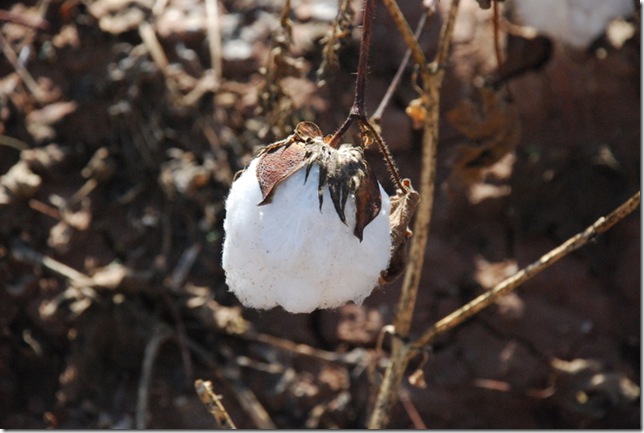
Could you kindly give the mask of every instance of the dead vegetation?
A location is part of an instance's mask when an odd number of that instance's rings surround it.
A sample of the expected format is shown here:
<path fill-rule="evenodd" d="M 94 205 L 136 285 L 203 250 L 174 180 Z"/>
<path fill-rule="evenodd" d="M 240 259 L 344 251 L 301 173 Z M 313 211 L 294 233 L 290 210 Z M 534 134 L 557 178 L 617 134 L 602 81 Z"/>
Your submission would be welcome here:
<path fill-rule="evenodd" d="M 424 183 L 420 168 L 422 138 L 416 129 L 434 108 L 439 124 L 434 209 L 418 208 L 433 220 L 411 304 L 413 320 L 401 327 L 395 309 L 404 278 L 368 298 L 364 303 L 306 315 L 243 310 L 224 285 L 221 258 L 223 202 L 234 175 L 256 150 L 303 120 L 315 121 L 325 131 L 337 130 L 351 108 L 358 57 L 361 2 L 269 2 L 195 1 L 47 1 L 7 2 L 0 11 L 0 354 L 0 428 L 213 428 L 215 423 L 200 399 L 208 395 L 208 382 L 193 385 L 196 378 L 211 382 L 231 418 L 217 412 L 222 426 L 300 428 L 364 427 L 369 421 L 383 375 L 397 349 L 413 342 L 418 353 L 405 361 L 388 418 L 391 428 L 640 428 L 640 219 L 632 215 L 592 242 L 460 327 L 434 339 L 430 326 L 609 213 L 637 191 L 640 183 L 640 68 L 639 13 L 628 22 L 636 32 L 616 45 L 603 36 L 586 53 L 570 53 L 556 45 L 546 60 L 530 61 L 540 40 L 504 38 L 505 60 L 498 77 L 491 12 L 468 0 L 462 0 L 449 54 L 436 44 L 451 1 L 429 18 L 411 62 L 436 56 L 441 76 L 440 106 L 426 88 L 418 95 L 424 71 L 405 67 L 400 84 L 377 123 L 403 175 L 417 186 Z M 365 109 L 372 112 L 382 99 L 407 48 L 384 4 L 377 3 Z M 378 176 L 392 195 L 396 190 L 377 154 L 368 152 Z M 398 2 L 413 27 L 421 16 L 418 2 Z M 477 84 L 489 79 L 500 87 L 493 92 Z M 380 331 L 392 321 L 397 324 L 393 337 Z"/>

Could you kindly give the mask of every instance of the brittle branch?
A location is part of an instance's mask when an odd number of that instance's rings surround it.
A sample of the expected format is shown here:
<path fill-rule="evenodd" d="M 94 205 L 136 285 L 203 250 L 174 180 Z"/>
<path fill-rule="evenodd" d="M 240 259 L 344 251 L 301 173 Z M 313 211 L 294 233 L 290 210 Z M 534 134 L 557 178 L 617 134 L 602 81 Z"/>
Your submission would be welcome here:
<path fill-rule="evenodd" d="M 441 33 L 438 53 L 432 65 L 426 65 L 426 60 L 406 21 L 397 22 L 398 27 L 407 42 L 420 69 L 422 81 L 422 92 L 421 97 L 426 114 L 424 120 L 420 197 L 409 255 L 410 260 L 405 273 L 403 284 L 394 319 L 394 331 L 397 337 L 392 340 L 392 352 L 380 386 L 376 402 L 368 424 L 369 428 L 384 428 L 387 424 L 390 411 L 398 396 L 398 390 L 408 364 L 413 354 L 405 340 L 409 332 L 421 277 L 432 214 L 439 124 L 440 91 L 445 69 L 441 67 L 448 52 L 455 20 L 460 0 L 452 0 L 447 20 Z M 394 19 L 404 20 L 395 2 L 385 1 Z"/>
<path fill-rule="evenodd" d="M 604 233 L 636 209 L 640 202 L 640 192 L 638 192 L 628 200 L 605 217 L 600 218 L 582 232 L 575 235 L 537 260 L 501 282 L 491 289 L 439 321 L 414 342 L 410 345 L 413 351 L 419 351 L 429 344 L 438 336 L 455 327 L 485 308 L 492 304 L 501 297 L 513 291 L 522 284 L 535 276 L 564 257 L 582 247 L 596 238 L 599 234 Z"/>
<path fill-rule="evenodd" d="M 357 122 L 360 126 L 363 143 L 371 141 L 371 139 L 376 142 L 397 188 L 405 192 L 409 189 L 403 183 L 398 170 L 391 156 L 389 149 L 380 135 L 370 122 L 367 116 L 365 108 L 365 100 L 366 84 L 368 73 L 368 64 L 369 52 L 374 16 L 374 0 L 365 0 L 362 35 L 361 38 L 359 60 L 356 82 L 354 101 L 349 114 L 342 125 L 334 134 L 328 143 L 332 147 L 337 148 L 340 144 L 340 140 L 353 124 Z"/>

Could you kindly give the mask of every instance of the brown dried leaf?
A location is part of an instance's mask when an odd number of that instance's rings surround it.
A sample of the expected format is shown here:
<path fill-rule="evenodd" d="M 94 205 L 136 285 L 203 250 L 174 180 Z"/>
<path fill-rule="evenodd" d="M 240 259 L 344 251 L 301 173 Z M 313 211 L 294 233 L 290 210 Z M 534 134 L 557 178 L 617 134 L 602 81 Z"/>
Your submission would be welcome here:
<path fill-rule="evenodd" d="M 420 368 L 410 375 L 408 381 L 409 379 L 410 384 L 418 388 L 424 389 L 427 388 L 427 383 L 426 383 L 423 370 Z"/>
<path fill-rule="evenodd" d="M 427 115 L 427 111 L 421 98 L 416 98 L 410 102 L 405 111 L 412 121 L 412 127 L 415 129 L 419 129 L 423 128 L 424 122 Z"/>
<path fill-rule="evenodd" d="M 467 188 L 480 179 L 484 170 L 496 163 L 515 148 L 520 138 L 521 129 L 518 112 L 513 104 L 492 89 L 484 87 L 478 90 L 477 101 L 466 99 L 456 107 L 447 113 L 447 117 L 454 127 L 469 139 L 468 143 L 459 146 L 458 153 L 452 172 L 448 181 L 452 189 L 459 190 Z"/>
<path fill-rule="evenodd" d="M 355 198 L 357 211 L 356 214 L 356 225 L 354 231 L 354 235 L 362 241 L 364 228 L 379 214 L 382 204 L 380 190 L 375 174 L 369 165 L 365 165 L 367 181 L 361 181 L 355 192 Z"/>
<path fill-rule="evenodd" d="M 567 409 L 591 418 L 602 418 L 610 408 L 625 405 L 634 401 L 640 396 L 640 388 L 626 377 L 624 373 L 617 371 L 608 371 L 600 362 L 590 359 L 575 359 L 571 361 L 556 359 L 551 360 L 555 392 L 552 398 Z"/>
<path fill-rule="evenodd" d="M 414 190 L 409 179 L 403 179 L 403 184 L 407 189 L 407 191 L 397 190 L 396 195 L 391 197 L 390 223 L 392 243 L 392 252 L 389 266 L 387 270 L 382 272 L 379 283 L 382 285 L 393 282 L 402 272 L 405 268 L 407 264 L 408 252 L 408 241 L 412 235 L 412 231 L 408 228 L 420 200 L 420 196 L 418 192 Z"/>
<path fill-rule="evenodd" d="M 305 165 L 306 150 L 302 144 L 298 142 L 287 143 L 282 146 L 270 150 L 264 153 L 260 157 L 260 161 L 257 166 L 257 176 L 262 194 L 262 200 L 259 205 L 270 203 L 273 189 L 281 182 Z"/>

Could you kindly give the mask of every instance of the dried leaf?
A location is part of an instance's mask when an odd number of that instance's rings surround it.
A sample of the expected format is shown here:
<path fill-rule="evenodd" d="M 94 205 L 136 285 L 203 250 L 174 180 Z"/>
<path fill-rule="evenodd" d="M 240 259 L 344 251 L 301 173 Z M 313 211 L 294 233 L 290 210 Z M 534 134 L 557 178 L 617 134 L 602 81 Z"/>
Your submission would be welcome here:
<path fill-rule="evenodd" d="M 425 119 L 427 115 L 427 111 L 424 106 L 423 102 L 421 98 L 416 98 L 410 102 L 405 111 L 412 121 L 412 127 L 415 129 L 422 129 Z"/>
<path fill-rule="evenodd" d="M 409 179 L 403 179 L 403 184 L 407 189 L 407 191 L 397 190 L 396 195 L 390 198 L 391 202 L 390 221 L 392 244 L 392 252 L 390 262 L 388 269 L 381 274 L 380 281 L 381 285 L 393 282 L 402 272 L 405 268 L 407 264 L 408 252 L 408 240 L 412 236 L 412 232 L 409 228 L 410 223 L 420 200 L 420 196 L 418 192 L 414 190 Z"/>
<path fill-rule="evenodd" d="M 423 370 L 420 368 L 410 375 L 408 381 L 409 379 L 410 384 L 418 388 L 424 389 L 427 388 L 427 383 L 426 383 Z"/>
<path fill-rule="evenodd" d="M 619 371 L 608 371 L 600 362 L 590 359 L 577 359 L 570 361 L 555 359 L 550 362 L 553 369 L 553 382 L 555 390 L 553 399 L 567 409 L 591 418 L 602 418 L 610 408 L 624 405 L 635 401 L 640 395 L 640 388 Z"/>
<path fill-rule="evenodd" d="M 458 148 L 458 154 L 448 181 L 450 188 L 457 191 L 469 188 L 474 183 L 480 179 L 484 170 L 496 163 L 515 148 L 520 138 L 520 125 L 518 112 L 513 104 L 492 89 L 484 87 L 478 89 L 477 100 L 465 100 L 452 110 L 447 113 L 447 118 L 457 130 L 467 137 L 469 141 Z"/>
<path fill-rule="evenodd" d="M 339 63 L 337 53 L 341 45 L 342 40 L 350 36 L 353 28 L 353 20 L 355 13 L 352 8 L 351 1 L 347 0 L 342 0 L 339 6 L 338 12 L 329 33 L 320 41 L 324 46 L 322 52 L 322 61 L 316 73 L 318 81 L 318 86 L 322 87 L 325 83 L 324 77 L 328 70 L 332 68 L 337 68 Z"/>
<path fill-rule="evenodd" d="M 273 190 L 278 184 L 287 178 L 296 171 L 304 166 L 306 152 L 302 143 L 286 143 L 284 145 L 266 152 L 261 157 L 261 162 L 257 167 L 257 176 L 262 194 L 262 200 L 259 205 L 270 203 Z"/>
<path fill-rule="evenodd" d="M 356 217 L 356 225 L 354 231 L 355 236 L 362 240 L 364 228 L 377 216 L 381 208 L 381 200 L 380 189 L 375 174 L 368 165 L 367 170 L 368 182 L 361 182 L 355 192 L 356 206 L 358 210 Z"/>

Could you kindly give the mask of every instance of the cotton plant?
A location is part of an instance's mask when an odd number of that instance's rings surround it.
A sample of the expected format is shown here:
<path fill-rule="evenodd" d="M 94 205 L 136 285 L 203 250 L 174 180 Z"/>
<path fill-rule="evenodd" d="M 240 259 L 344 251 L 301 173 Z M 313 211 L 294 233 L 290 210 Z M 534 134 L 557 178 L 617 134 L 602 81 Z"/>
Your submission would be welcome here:
<path fill-rule="evenodd" d="M 350 144 L 333 145 L 312 122 L 300 122 L 292 135 L 263 149 L 233 183 L 226 201 L 225 235 L 222 263 L 229 289 L 247 308 L 268 309 L 279 306 L 292 313 L 307 313 L 319 308 L 335 308 L 351 301 L 359 304 L 378 286 L 393 279 L 402 269 L 406 240 L 410 235 L 407 226 L 409 212 L 403 212 L 406 196 L 400 192 L 390 199 L 380 184 L 364 156 L 363 147 Z"/>

